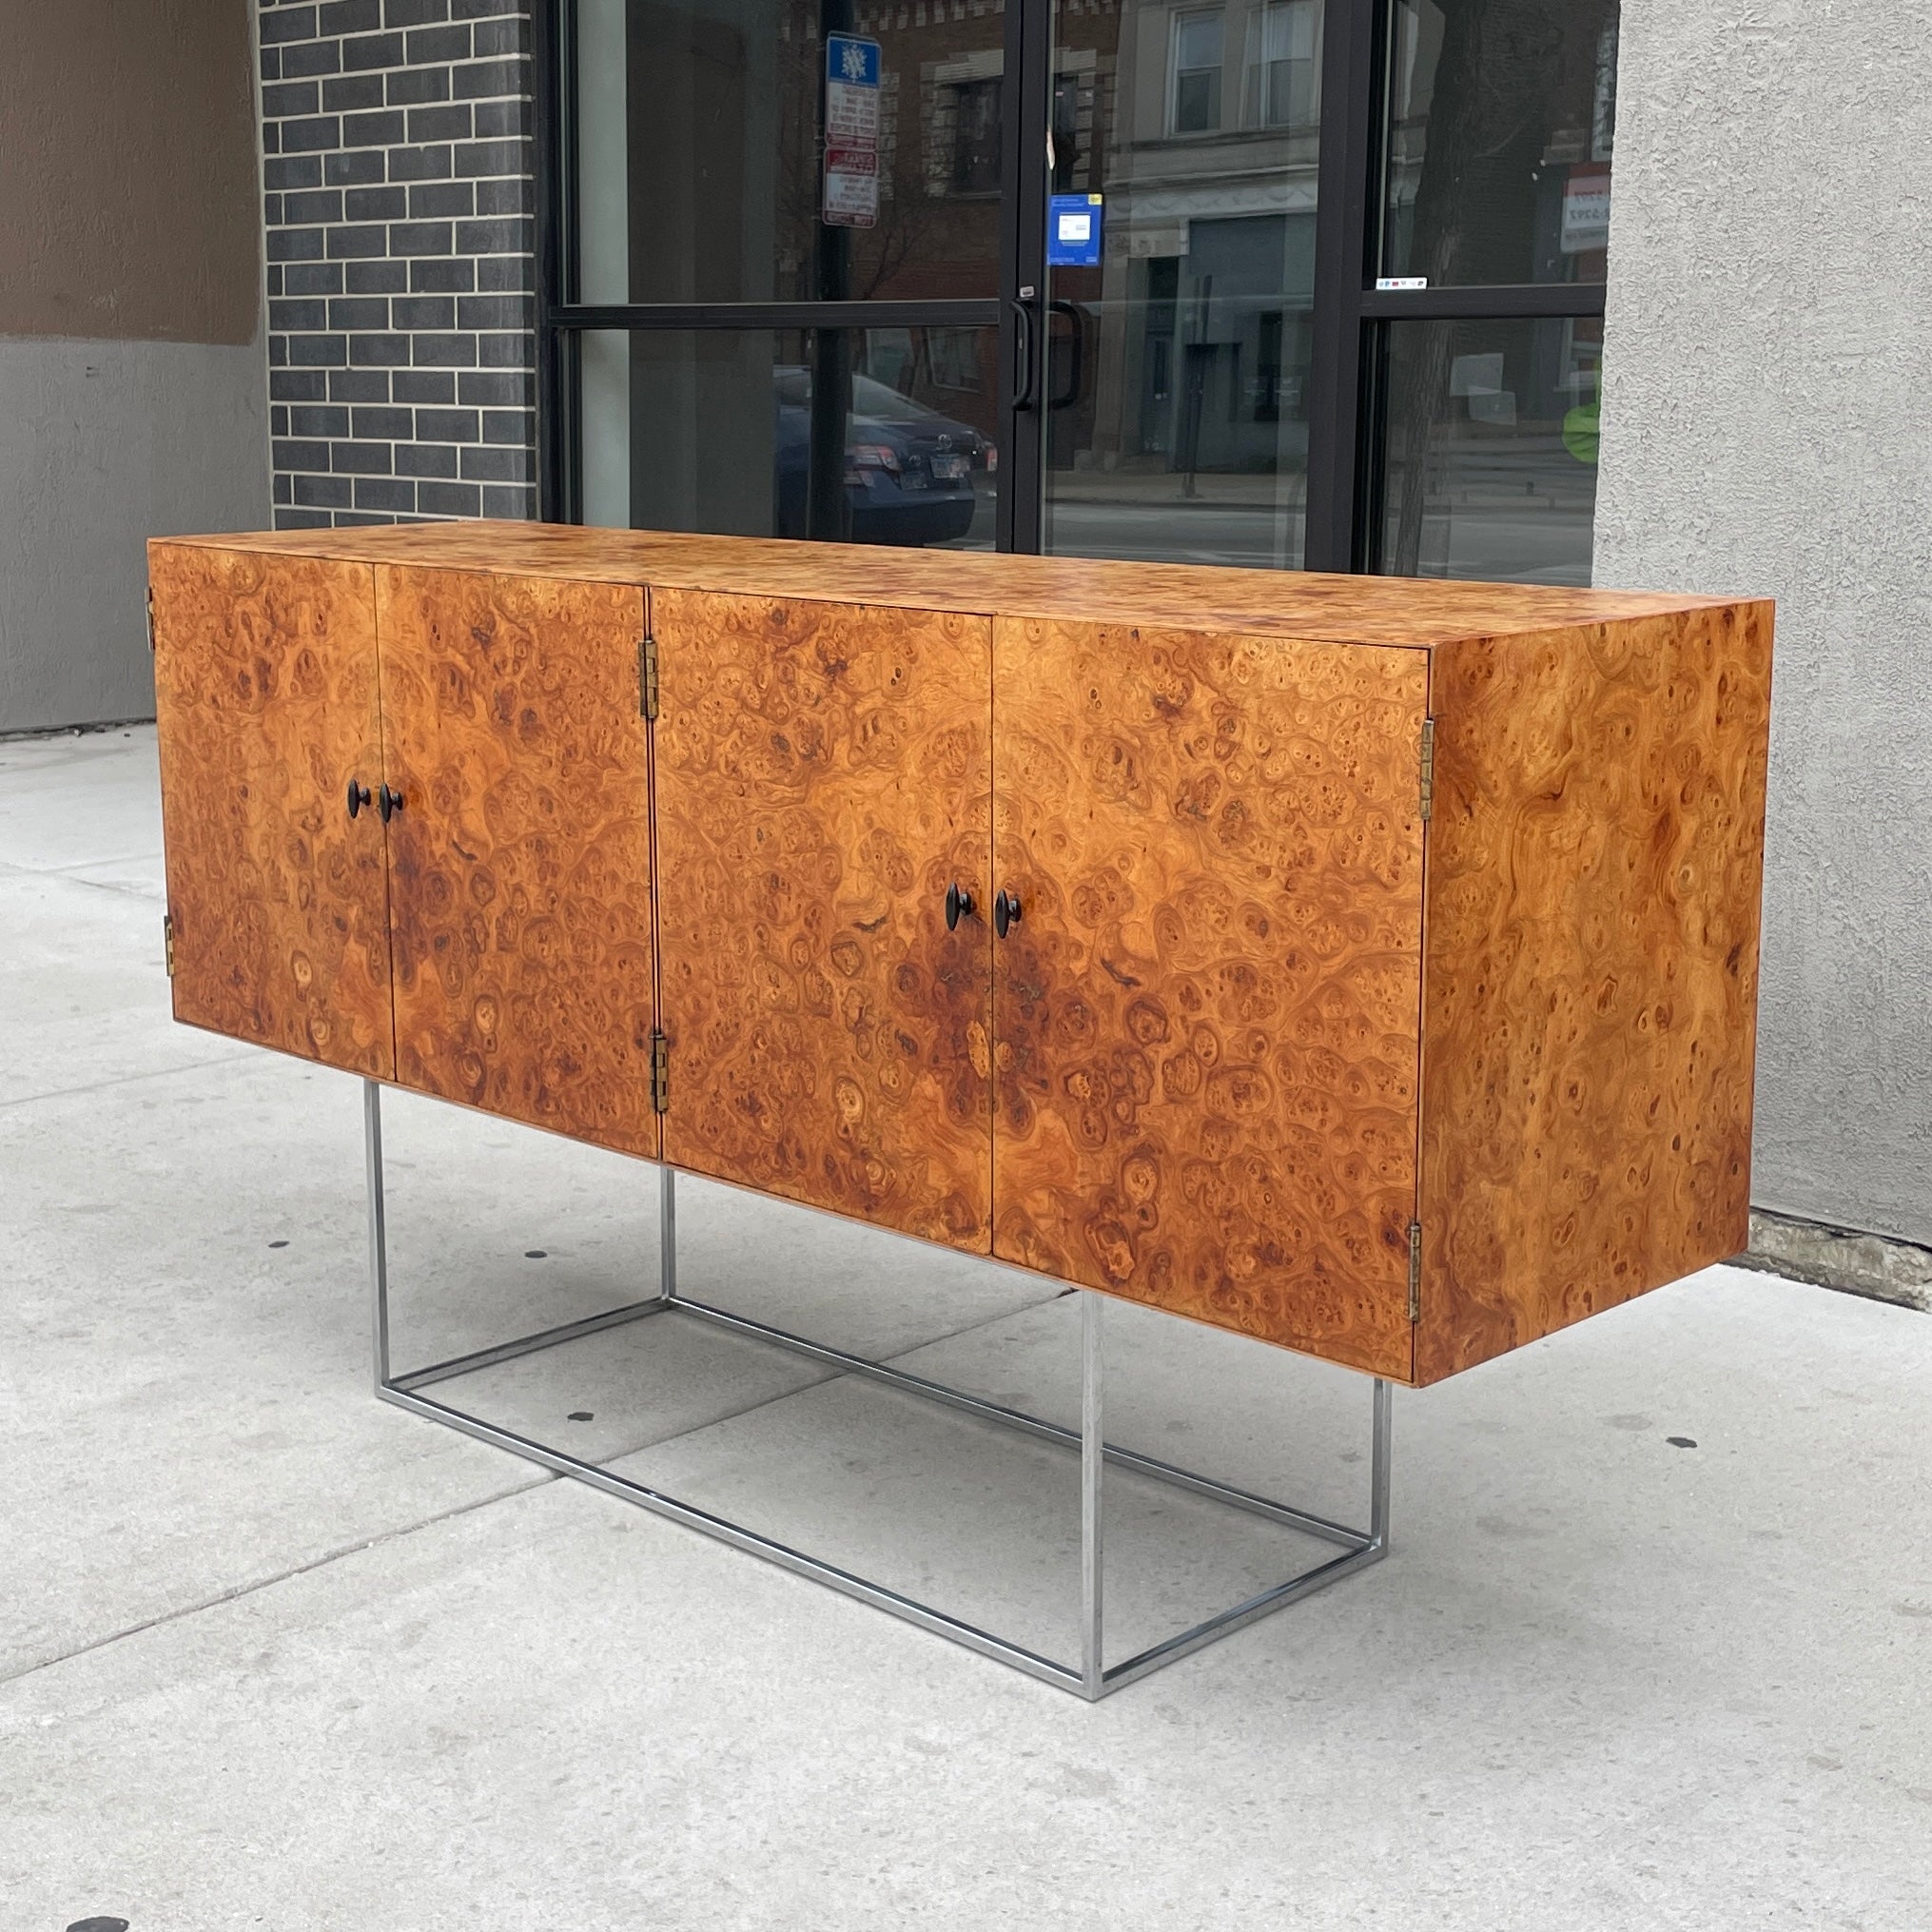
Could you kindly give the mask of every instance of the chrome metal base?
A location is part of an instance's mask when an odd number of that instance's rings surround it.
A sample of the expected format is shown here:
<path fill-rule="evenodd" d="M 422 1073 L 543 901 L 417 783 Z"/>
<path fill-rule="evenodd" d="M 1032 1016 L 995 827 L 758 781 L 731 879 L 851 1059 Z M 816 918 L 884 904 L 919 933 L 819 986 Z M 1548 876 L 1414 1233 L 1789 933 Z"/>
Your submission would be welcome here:
<path fill-rule="evenodd" d="M 1374 1381 L 1370 1527 L 1357 1531 L 1103 1440 L 1103 1295 L 1082 1289 L 1082 1427 L 1077 1431 L 683 1296 L 676 1287 L 675 1170 L 661 1166 L 662 1242 L 659 1293 L 653 1298 L 398 1376 L 390 1370 L 381 1085 L 364 1081 L 364 1111 L 376 1393 L 383 1399 L 758 1555 L 1056 1686 L 1094 1701 L 1387 1554 L 1392 1408 L 1391 1384 Z M 1082 1475 L 1082 1653 L 1079 1665 L 1058 1661 L 698 1507 L 420 1394 L 436 1383 L 671 1309 L 1080 1452 Z M 1110 1668 L 1103 1661 L 1103 1476 L 1108 1464 L 1187 1490 L 1338 1546 L 1342 1552 Z"/>

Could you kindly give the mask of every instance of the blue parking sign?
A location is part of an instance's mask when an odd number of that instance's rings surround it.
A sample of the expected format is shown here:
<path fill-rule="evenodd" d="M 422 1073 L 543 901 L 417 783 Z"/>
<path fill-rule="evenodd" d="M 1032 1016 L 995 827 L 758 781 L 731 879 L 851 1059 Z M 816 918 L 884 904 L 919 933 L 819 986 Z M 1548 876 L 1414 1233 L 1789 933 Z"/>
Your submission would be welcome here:
<path fill-rule="evenodd" d="M 833 34 L 827 38 L 827 78 L 829 82 L 875 88 L 880 85 L 880 43 L 874 40 L 847 35 Z"/>

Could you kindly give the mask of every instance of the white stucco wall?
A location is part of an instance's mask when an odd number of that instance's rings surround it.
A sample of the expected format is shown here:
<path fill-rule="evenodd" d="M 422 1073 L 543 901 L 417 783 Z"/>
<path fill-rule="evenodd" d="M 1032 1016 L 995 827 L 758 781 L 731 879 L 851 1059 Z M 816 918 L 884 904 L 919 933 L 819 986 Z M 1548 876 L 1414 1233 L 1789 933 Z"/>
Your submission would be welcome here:
<path fill-rule="evenodd" d="M 265 527 L 270 520 L 263 345 L 0 338 L 0 732 L 152 716 L 154 697 L 146 634 L 146 539 L 149 535 Z"/>
<path fill-rule="evenodd" d="M 1932 10 L 1889 0 L 1733 0 L 1706 8 L 1672 0 L 1624 0 L 1595 569 L 1597 583 L 1772 595 L 1778 601 L 1753 1199 L 1773 1210 L 1932 1242 Z"/>

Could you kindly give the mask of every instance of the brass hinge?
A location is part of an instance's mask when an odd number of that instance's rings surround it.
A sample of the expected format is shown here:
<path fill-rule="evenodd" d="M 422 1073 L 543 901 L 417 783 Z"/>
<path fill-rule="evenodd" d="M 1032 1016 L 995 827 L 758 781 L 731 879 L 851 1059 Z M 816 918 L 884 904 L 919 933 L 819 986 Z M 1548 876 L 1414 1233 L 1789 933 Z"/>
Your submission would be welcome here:
<path fill-rule="evenodd" d="M 657 646 L 654 635 L 647 634 L 639 642 L 640 704 L 643 716 L 654 721 L 659 712 L 659 682 Z"/>
<path fill-rule="evenodd" d="M 668 1041 L 661 1031 L 654 1030 L 652 1037 L 652 1060 L 651 1066 L 652 1099 L 654 1110 L 660 1114 L 668 1112 L 669 1079 Z"/>
<path fill-rule="evenodd" d="M 173 978 L 176 972 L 175 933 L 171 913 L 164 916 L 164 934 L 166 968 L 168 977 Z"/>
<path fill-rule="evenodd" d="M 1434 776 L 1435 720 L 1432 717 L 1424 717 L 1421 730 L 1420 769 L 1420 817 L 1425 823 L 1432 818 Z"/>
<path fill-rule="evenodd" d="M 146 593 L 146 631 L 148 647 L 152 653 L 156 647 L 155 615 L 155 600 L 151 586 Z"/>
<path fill-rule="evenodd" d="M 1408 1228 L 1409 1253 L 1408 1315 L 1412 1324 L 1420 1322 L 1420 1290 L 1422 1230 L 1419 1220 L 1412 1220 Z"/>

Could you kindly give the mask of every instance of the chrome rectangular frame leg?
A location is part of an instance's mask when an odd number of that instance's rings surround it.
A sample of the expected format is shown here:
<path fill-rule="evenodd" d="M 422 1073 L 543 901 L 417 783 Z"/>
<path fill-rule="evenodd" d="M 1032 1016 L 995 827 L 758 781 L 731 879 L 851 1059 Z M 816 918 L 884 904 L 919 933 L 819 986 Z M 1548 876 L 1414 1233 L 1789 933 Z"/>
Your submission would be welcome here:
<path fill-rule="evenodd" d="M 376 1393 L 382 1399 L 722 1540 L 1093 1702 L 1382 1557 L 1388 1552 L 1393 1388 L 1381 1378 L 1374 1380 L 1370 1528 L 1358 1531 L 1103 1440 L 1103 1295 L 1082 1289 L 1082 1418 L 1078 1431 L 686 1298 L 676 1287 L 674 1169 L 660 1166 L 661 1234 L 658 1294 L 650 1298 L 398 1376 L 391 1373 L 380 1083 L 364 1080 L 364 1122 Z M 1081 1452 L 1082 1655 L 1079 1667 L 1062 1663 L 693 1505 L 420 1394 L 430 1384 L 667 1310 L 673 1309 Z M 1103 1655 L 1103 1474 L 1110 1462 L 1342 1546 L 1343 1552 L 1109 1669 Z"/>
<path fill-rule="evenodd" d="M 1103 1299 L 1098 1293 L 1082 1290 L 1082 1506 L 1083 1692 L 1091 1702 L 1104 1693 L 1103 1632 L 1103 1493 L 1104 1446 L 1103 1414 Z"/>
<path fill-rule="evenodd" d="M 363 1088 L 369 1262 L 371 1278 L 375 1388 L 380 1396 L 390 1384 L 390 1351 L 386 1246 L 386 1221 L 381 1111 L 381 1085 L 373 1080 L 364 1080 Z"/>
<path fill-rule="evenodd" d="M 659 1298 L 669 1304 L 678 1300 L 676 1284 L 675 1209 L 675 1170 L 667 1164 L 660 1167 L 660 1256 Z"/>

